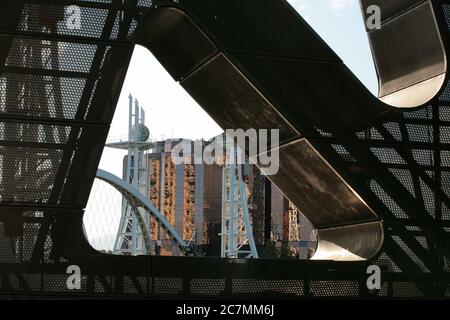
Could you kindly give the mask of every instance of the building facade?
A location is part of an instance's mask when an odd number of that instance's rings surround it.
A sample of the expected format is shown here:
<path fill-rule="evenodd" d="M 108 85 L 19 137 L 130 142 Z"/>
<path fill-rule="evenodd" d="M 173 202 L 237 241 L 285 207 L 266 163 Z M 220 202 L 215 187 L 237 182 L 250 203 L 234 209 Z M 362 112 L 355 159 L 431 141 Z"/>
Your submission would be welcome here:
<path fill-rule="evenodd" d="M 202 164 L 187 163 L 177 164 L 173 161 L 170 150 L 182 140 L 179 139 L 156 142 L 154 147 L 144 156 L 146 170 L 145 174 L 146 194 L 152 204 L 161 212 L 187 243 L 193 246 L 195 254 L 216 256 L 220 255 L 220 240 L 222 205 L 222 166 L 215 164 Z M 252 223 L 254 239 L 259 251 L 263 251 L 268 242 L 274 242 L 279 249 L 282 244 L 288 245 L 290 251 L 300 257 L 306 258 L 308 247 L 312 247 L 315 242 L 313 227 L 295 206 L 283 196 L 281 192 L 264 176 L 255 165 L 247 165 L 245 172 L 245 178 L 249 212 Z M 154 244 L 159 247 L 157 253 L 163 255 L 172 255 L 177 254 L 171 239 L 158 224 L 156 220 L 149 217 L 149 230 Z M 125 155 L 123 162 L 125 173 L 128 161 Z M 205 147 L 209 142 L 202 142 Z"/>

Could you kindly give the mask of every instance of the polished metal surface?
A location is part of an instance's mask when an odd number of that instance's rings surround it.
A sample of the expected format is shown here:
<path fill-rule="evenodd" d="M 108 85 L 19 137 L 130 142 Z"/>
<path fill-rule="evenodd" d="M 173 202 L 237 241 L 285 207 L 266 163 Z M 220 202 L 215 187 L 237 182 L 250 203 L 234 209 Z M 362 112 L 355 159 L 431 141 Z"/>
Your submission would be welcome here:
<path fill-rule="evenodd" d="M 432 1 L 377 1 L 362 0 L 361 4 L 364 11 L 367 6 L 375 4 L 381 7 L 382 23 L 379 29 L 368 30 L 368 35 L 372 50 L 379 81 L 379 98 L 384 102 L 392 106 L 409 108 L 423 105 L 430 101 L 441 89 L 445 81 L 447 69 L 447 58 L 441 33 L 436 17 Z"/>
<path fill-rule="evenodd" d="M 384 238 L 384 231 L 382 222 L 377 221 L 372 222 L 332 228 L 318 229 L 318 244 L 317 249 L 312 259 L 315 260 L 329 260 L 352 261 L 361 261 L 371 259 L 381 249 Z"/>
<path fill-rule="evenodd" d="M 284 146 L 279 149 L 280 169 L 276 175 L 269 177 L 287 198 L 291 200 L 313 224 L 316 228 L 326 228 L 330 226 L 357 223 L 363 221 L 378 219 L 376 214 L 363 202 L 361 198 L 330 165 L 311 144 L 307 139 L 302 139 Z"/>
<path fill-rule="evenodd" d="M 299 137 L 299 133 L 293 127 L 278 111 L 267 99 L 242 73 L 224 54 L 218 54 L 195 72 L 184 79 L 181 84 L 191 96 L 193 96 L 196 100 L 223 129 L 231 129 L 238 128 L 246 130 L 249 129 L 279 129 L 281 144 Z"/>
<path fill-rule="evenodd" d="M 313 224 L 318 230 L 318 245 L 313 259 L 320 260 L 355 261 L 370 259 L 375 256 L 381 248 L 384 239 L 382 223 L 373 211 L 320 154 L 305 138 L 280 147 L 280 171 L 269 179 L 281 188 L 284 195 L 299 207 L 302 212 Z M 329 227 L 334 225 L 339 227 Z"/>

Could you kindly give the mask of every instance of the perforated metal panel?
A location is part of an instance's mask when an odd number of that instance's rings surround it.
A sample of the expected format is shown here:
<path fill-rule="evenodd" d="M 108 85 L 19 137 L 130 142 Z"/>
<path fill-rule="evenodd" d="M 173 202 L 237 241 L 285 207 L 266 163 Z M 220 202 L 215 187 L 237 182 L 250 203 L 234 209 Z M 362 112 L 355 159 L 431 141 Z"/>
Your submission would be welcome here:
<path fill-rule="evenodd" d="M 393 297 L 404 298 L 421 297 L 425 296 L 424 295 L 421 291 L 417 286 L 417 285 L 411 282 L 394 282 L 393 285 Z"/>
<path fill-rule="evenodd" d="M 219 296 L 225 292 L 225 279 L 191 279 L 191 294 L 197 296 Z"/>
<path fill-rule="evenodd" d="M 409 217 L 405 212 L 395 201 L 392 197 L 388 195 L 380 185 L 375 181 L 371 181 L 370 184 L 370 188 L 381 201 L 381 202 L 389 208 L 390 212 L 392 212 L 396 218 L 402 218 L 406 219 Z"/>
<path fill-rule="evenodd" d="M 302 296 L 304 293 L 304 285 L 303 281 L 295 280 L 270 280 L 248 279 L 234 279 L 233 282 L 233 293 L 237 295 L 242 295 L 251 294 L 255 295 L 262 294 L 277 294 L 295 296 Z"/>
<path fill-rule="evenodd" d="M 58 168 L 63 152 L 58 150 L 35 148 L 0 147 L 0 169 L 2 174 L 0 181 L 1 194 L 0 195 L 0 202 L 5 203 L 30 203 L 39 204 L 48 203 L 55 181 Z"/>
<path fill-rule="evenodd" d="M 157 295 L 173 295 L 180 294 L 182 293 L 183 281 L 181 278 L 155 278 L 154 281 L 153 292 Z"/>
<path fill-rule="evenodd" d="M 332 280 L 334 281 L 311 281 L 310 286 L 311 292 L 314 296 L 327 297 L 356 297 L 360 296 L 359 287 L 359 283 L 356 281 L 338 281 Z"/>
<path fill-rule="evenodd" d="M 384 252 L 374 261 L 378 266 L 379 266 L 388 272 L 401 273 L 402 271 L 388 255 Z"/>

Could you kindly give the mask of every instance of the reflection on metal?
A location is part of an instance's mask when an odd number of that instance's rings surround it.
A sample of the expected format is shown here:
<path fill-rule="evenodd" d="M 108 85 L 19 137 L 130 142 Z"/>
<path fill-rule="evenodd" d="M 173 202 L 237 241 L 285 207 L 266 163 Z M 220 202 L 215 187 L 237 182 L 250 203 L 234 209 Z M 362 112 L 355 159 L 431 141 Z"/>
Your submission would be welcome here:
<path fill-rule="evenodd" d="M 146 225 L 146 220 L 143 214 L 143 212 L 151 214 L 161 225 L 161 226 L 178 244 L 183 251 L 186 246 L 184 241 L 172 225 L 167 220 L 162 213 L 157 210 L 141 193 L 123 180 L 116 176 L 108 172 L 99 169 L 97 172 L 97 178 L 102 180 L 108 183 L 118 190 L 127 200 L 131 205 L 140 210 L 132 211 L 134 212 L 138 212 L 138 220 L 142 230 L 146 230 L 143 233 L 146 243 L 150 238 L 148 231 L 148 225 Z"/>
<path fill-rule="evenodd" d="M 382 24 L 380 29 L 367 30 L 379 79 L 379 96 L 382 101 L 392 106 L 409 108 L 423 105 L 431 100 L 441 89 L 445 81 L 447 69 L 447 59 L 442 36 L 438 24 L 432 1 L 416 0 L 390 1 L 380 0 L 359 0 L 364 11 L 369 5 L 379 5 L 382 13 Z"/>
<path fill-rule="evenodd" d="M 228 136 L 225 143 L 228 157 L 222 169 L 222 194 L 221 247 L 221 256 L 225 258 L 258 258 L 258 254 L 253 235 L 253 229 L 248 207 L 248 198 L 242 168 L 243 164 L 239 164 L 237 160 L 241 158 L 242 152 L 234 142 Z M 244 245 L 249 245 L 250 250 L 243 250 Z"/>
<path fill-rule="evenodd" d="M 326 228 L 337 225 L 350 224 L 363 221 L 371 221 L 378 218 L 373 211 L 333 168 L 320 154 L 307 139 L 301 139 L 281 147 L 279 151 L 280 163 L 280 168 L 277 174 L 267 177 L 278 186 L 283 186 L 282 193 L 295 204 L 298 205 L 303 214 L 307 217 L 316 228 Z"/>
<path fill-rule="evenodd" d="M 426 103 L 431 100 L 442 87 L 446 78 L 446 74 L 442 74 L 427 80 L 423 81 L 411 86 L 384 96 L 379 98 L 384 102 L 390 105 L 398 107 L 415 107 Z"/>
<path fill-rule="evenodd" d="M 299 133 L 280 113 L 243 73 L 239 70 L 225 54 L 221 53 L 215 56 L 195 72 L 185 77 L 181 82 L 182 85 L 191 96 L 196 97 L 198 103 L 206 108 L 209 114 L 222 128 L 263 129 L 280 129 L 280 141 L 283 143 L 299 137 Z M 222 83 L 222 86 L 216 86 L 217 83 Z"/>
<path fill-rule="evenodd" d="M 269 177 L 276 185 L 284 186 L 283 193 L 288 198 L 299 206 L 302 212 L 313 224 L 318 230 L 318 246 L 313 259 L 320 260 L 329 260 L 350 261 L 370 259 L 377 254 L 383 242 L 383 227 L 380 221 L 366 223 L 380 219 L 373 211 L 320 154 L 306 139 L 300 139 L 280 148 L 280 170 L 276 175 Z M 330 225 L 339 225 L 339 227 L 330 227 Z M 290 175 L 296 179 L 289 179 Z"/>
<path fill-rule="evenodd" d="M 325 229 L 318 229 L 318 244 L 317 249 L 312 259 L 316 260 L 358 261 L 365 260 L 372 258 L 381 248 L 384 237 L 383 224 L 379 221 L 374 222 L 358 224 Z"/>

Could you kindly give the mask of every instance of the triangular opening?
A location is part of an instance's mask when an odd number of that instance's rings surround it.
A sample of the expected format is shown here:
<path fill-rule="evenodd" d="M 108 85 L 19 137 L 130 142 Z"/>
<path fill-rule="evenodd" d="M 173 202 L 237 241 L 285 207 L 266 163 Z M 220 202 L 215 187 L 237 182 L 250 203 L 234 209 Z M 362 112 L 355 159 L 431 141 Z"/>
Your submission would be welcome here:
<path fill-rule="evenodd" d="M 187 139 L 192 141 L 209 140 L 220 135 L 223 131 L 211 118 L 166 71 L 146 48 L 136 45 L 106 144 L 124 149 L 105 147 L 99 168 L 127 181 L 127 165 L 134 166 L 134 157 L 129 163 L 127 146 L 129 123 L 130 93 L 132 106 L 132 124 L 135 120 L 137 106 L 140 120 L 148 129 L 143 140 L 153 146 L 142 152 L 140 167 L 140 191 L 149 202 L 167 221 L 168 227 L 153 215 L 139 208 L 136 213 L 131 213 L 116 186 L 96 178 L 84 217 L 84 226 L 86 237 L 94 248 L 105 253 L 132 255 L 178 255 L 221 256 L 221 230 L 223 175 L 223 168 L 217 164 L 179 165 L 171 163 L 171 158 L 164 151 L 164 141 Z M 312 257 L 316 245 L 315 231 L 309 222 L 260 172 L 254 165 L 247 164 L 245 187 L 254 240 L 260 257 L 280 258 L 295 257 L 305 259 Z M 141 224 L 137 223 L 137 228 L 125 222 L 127 214 L 135 217 L 141 215 L 148 233 L 147 240 L 143 234 Z M 168 229 L 173 228 L 187 246 L 188 250 L 180 250 L 179 244 Z M 249 245 L 245 243 L 241 250 L 248 249 Z M 133 231 L 136 240 L 133 244 Z"/>

